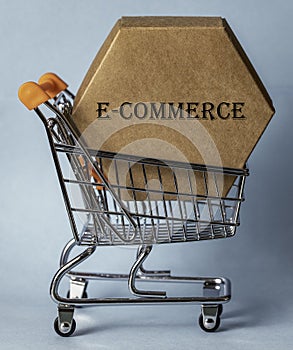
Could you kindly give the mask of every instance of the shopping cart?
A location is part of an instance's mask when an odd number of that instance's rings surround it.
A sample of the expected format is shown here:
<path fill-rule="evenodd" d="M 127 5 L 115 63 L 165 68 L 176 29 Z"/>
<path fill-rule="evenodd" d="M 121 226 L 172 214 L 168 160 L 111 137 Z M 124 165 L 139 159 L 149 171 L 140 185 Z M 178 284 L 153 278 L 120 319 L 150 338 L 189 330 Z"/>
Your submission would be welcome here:
<path fill-rule="evenodd" d="M 89 149 L 73 123 L 71 113 L 74 96 L 67 88 L 68 86 L 56 74 L 48 73 L 40 78 L 38 83 L 29 82 L 22 85 L 19 90 L 19 98 L 29 110 L 34 109 L 44 125 L 50 146 L 73 235 L 62 251 L 60 266 L 51 283 L 50 292 L 52 298 L 58 305 L 58 316 L 54 323 L 55 331 L 62 336 L 69 336 L 75 331 L 76 323 L 73 317 L 75 307 L 90 305 L 176 303 L 193 303 L 201 305 L 199 324 L 204 331 L 213 332 L 219 327 L 223 305 L 231 299 L 231 285 L 228 279 L 220 277 L 180 277 L 171 275 L 170 271 L 149 271 L 144 268 L 143 264 L 155 244 L 209 240 L 234 236 L 239 222 L 239 211 L 243 198 L 243 189 L 248 169 L 234 169 L 172 161 L 165 161 Z M 74 269 L 92 255 L 98 246 L 124 246 L 137 246 L 136 258 L 128 274 L 80 272 Z M 144 290 L 137 288 L 137 282 L 163 282 L 200 283 L 202 287 L 202 296 L 169 296 L 163 291 Z M 126 280 L 132 297 L 88 297 L 86 290 L 90 280 Z M 60 283 L 66 275 L 70 279 L 69 293 L 65 296 L 59 295 Z M 173 178 L 173 189 L 164 190 L 163 175 L 166 170 L 170 171 Z M 150 173 L 156 176 L 159 187 L 153 188 L 147 178 Z M 229 181 L 232 185 L 228 193 L 222 194 L 223 181 Z M 134 167 L 140 171 L 140 181 L 143 185 L 137 185 L 134 175 Z M 70 257 L 75 246 L 84 247 L 82 252 Z M 120 172 L 128 173 L 128 181 L 121 181 Z M 201 183 L 201 191 L 196 191 L 195 182 Z M 111 181 L 109 175 L 110 167 L 112 171 Z M 183 177 L 185 186 L 180 185 Z M 127 194 L 130 199 L 125 200 Z"/>

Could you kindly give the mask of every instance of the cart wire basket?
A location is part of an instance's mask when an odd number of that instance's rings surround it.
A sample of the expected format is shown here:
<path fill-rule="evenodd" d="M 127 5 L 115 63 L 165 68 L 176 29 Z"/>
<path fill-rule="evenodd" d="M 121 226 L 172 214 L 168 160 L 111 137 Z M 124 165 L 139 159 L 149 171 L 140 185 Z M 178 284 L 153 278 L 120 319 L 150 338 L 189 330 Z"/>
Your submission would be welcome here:
<path fill-rule="evenodd" d="M 75 330 L 74 309 L 79 306 L 125 304 L 184 303 L 192 303 L 201 305 L 199 324 L 204 331 L 212 332 L 219 328 L 223 304 L 231 300 L 231 284 L 229 279 L 221 277 L 193 277 L 173 276 L 170 271 L 146 270 L 143 265 L 155 244 L 209 240 L 234 236 L 239 222 L 240 205 L 244 199 L 243 191 L 248 169 L 236 169 L 153 159 L 89 149 L 82 137 L 78 132 L 71 117 L 74 96 L 68 89 L 68 85 L 54 73 L 45 73 L 37 83 L 27 82 L 19 88 L 19 98 L 29 110 L 34 110 L 44 124 L 68 215 L 73 237 L 65 246 L 61 255 L 60 266 L 51 283 L 50 292 L 52 298 L 58 305 L 58 316 L 54 323 L 54 330 L 61 336 L 70 336 Z M 90 272 L 79 272 L 75 268 L 91 256 L 98 246 L 130 246 L 137 246 L 137 253 L 133 264 L 128 274 L 121 274 Z M 89 282 L 94 280 L 123 280 L 127 282 L 130 293 L 129 297 L 89 297 L 86 290 Z M 139 289 L 136 282 L 187 283 L 199 283 L 202 287 L 202 295 L 190 296 L 168 296 L 165 291 Z M 70 281 L 69 290 L 67 296 L 61 296 L 59 291 L 60 283 L 66 275 Z M 172 186 L 164 187 L 164 177 L 167 171 L 172 180 Z M 82 252 L 71 257 L 73 249 L 78 246 L 82 248 Z M 222 190 L 226 183 L 230 183 L 229 190 Z M 156 179 L 156 186 L 152 186 L 151 177 Z"/>

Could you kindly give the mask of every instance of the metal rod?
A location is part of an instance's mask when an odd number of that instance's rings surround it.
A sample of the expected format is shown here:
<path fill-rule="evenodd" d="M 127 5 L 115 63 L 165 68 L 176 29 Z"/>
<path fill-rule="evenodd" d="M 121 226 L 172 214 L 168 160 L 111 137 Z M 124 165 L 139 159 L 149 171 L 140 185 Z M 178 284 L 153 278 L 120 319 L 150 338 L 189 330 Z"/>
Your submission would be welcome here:
<path fill-rule="evenodd" d="M 198 171 L 203 172 L 210 172 L 221 173 L 229 175 L 234 175 L 236 176 L 241 175 L 248 176 L 250 171 L 246 168 L 240 169 L 226 167 L 222 167 L 200 164 L 180 162 L 178 161 L 163 160 L 163 159 L 142 158 L 137 156 L 125 154 L 121 153 L 109 152 L 87 148 L 90 155 L 93 156 L 111 159 L 115 158 L 117 160 L 125 160 L 141 164 L 157 166 L 169 168 L 177 167 L 185 169 L 189 169 Z M 72 152 L 76 152 L 80 154 L 82 152 L 77 148 L 68 146 L 67 144 L 59 144 L 60 151 L 66 152 L 65 149 L 69 147 L 71 148 Z"/>
<path fill-rule="evenodd" d="M 135 282 L 137 274 L 137 273 L 144 262 L 150 253 L 152 249 L 152 246 L 140 246 L 140 251 L 135 262 L 132 267 L 129 274 L 128 283 L 129 290 L 132 294 L 136 296 L 153 297 L 159 296 L 164 297 L 166 296 L 166 292 L 158 291 L 150 291 L 140 290 L 135 286 Z"/>
<path fill-rule="evenodd" d="M 63 175 L 59 160 L 53 139 L 49 128 L 45 117 L 39 108 L 35 108 L 35 113 L 39 116 L 45 127 L 52 155 L 54 161 L 57 174 L 60 186 L 64 201 L 70 224 L 72 230 L 73 236 L 76 242 L 79 242 L 78 230 L 77 229 L 72 211 L 71 210 L 70 202 L 64 181 L 63 180 Z"/>
<path fill-rule="evenodd" d="M 136 227 L 137 225 L 136 223 L 128 212 L 124 205 L 116 194 L 111 185 L 108 181 L 105 176 L 100 170 L 94 163 L 91 158 L 91 156 L 87 149 L 83 144 L 82 137 L 77 134 L 75 130 L 72 126 L 59 110 L 49 102 L 45 102 L 44 104 L 57 115 L 61 118 L 62 121 L 70 131 L 74 137 L 76 142 L 91 165 L 103 182 L 105 186 L 109 191 L 114 199 L 118 204 L 121 210 L 122 210 L 130 224 L 133 226 L 133 230 L 136 231 Z"/>

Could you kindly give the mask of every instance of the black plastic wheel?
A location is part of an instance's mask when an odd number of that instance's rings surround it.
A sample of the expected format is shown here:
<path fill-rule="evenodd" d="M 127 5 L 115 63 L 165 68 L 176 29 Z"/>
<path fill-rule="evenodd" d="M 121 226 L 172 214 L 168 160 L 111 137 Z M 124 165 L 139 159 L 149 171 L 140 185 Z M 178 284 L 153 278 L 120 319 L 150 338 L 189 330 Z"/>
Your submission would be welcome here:
<path fill-rule="evenodd" d="M 218 306 L 218 316 L 220 317 L 222 315 L 223 311 L 223 306 L 224 305 L 220 304 Z"/>
<path fill-rule="evenodd" d="M 214 332 L 218 329 L 220 325 L 220 320 L 221 322 L 219 315 L 217 316 L 216 321 L 216 322 L 212 328 L 207 328 L 204 323 L 203 316 L 204 315 L 200 314 L 198 322 L 199 322 L 199 324 L 200 328 L 206 332 Z M 208 318 L 207 322 L 209 322 L 209 320 Z M 210 321 L 213 322 L 212 319 Z"/>
<path fill-rule="evenodd" d="M 76 328 L 76 322 L 73 318 L 71 325 L 70 330 L 63 332 L 59 327 L 58 317 L 57 317 L 54 322 L 54 329 L 58 335 L 62 336 L 63 337 L 67 337 L 71 336 L 74 332 Z"/>
<path fill-rule="evenodd" d="M 88 294 L 87 294 L 86 290 L 85 290 L 82 295 L 82 299 L 87 299 L 88 298 Z M 70 291 L 68 291 L 67 294 L 67 298 L 70 298 Z"/>

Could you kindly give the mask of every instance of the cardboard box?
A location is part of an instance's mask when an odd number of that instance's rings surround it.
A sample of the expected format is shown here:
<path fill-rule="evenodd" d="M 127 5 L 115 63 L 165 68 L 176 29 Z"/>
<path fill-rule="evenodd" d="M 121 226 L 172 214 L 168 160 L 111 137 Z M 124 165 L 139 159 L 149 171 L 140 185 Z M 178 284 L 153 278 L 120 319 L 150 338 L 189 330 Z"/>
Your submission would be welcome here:
<path fill-rule="evenodd" d="M 115 25 L 91 65 L 77 94 L 73 111 L 73 118 L 77 127 L 91 148 L 146 157 L 237 168 L 243 167 L 274 113 L 274 108 L 269 95 L 225 19 L 214 17 L 122 17 Z M 222 193 L 227 193 L 232 183 L 232 179 L 224 179 Z M 165 188 L 174 187 L 173 182 L 165 172 Z M 139 181 L 140 177 L 133 168 L 135 178 Z M 199 191 L 205 192 L 200 184 Z M 141 179 L 140 186 L 145 186 Z"/>

